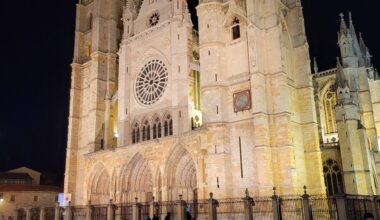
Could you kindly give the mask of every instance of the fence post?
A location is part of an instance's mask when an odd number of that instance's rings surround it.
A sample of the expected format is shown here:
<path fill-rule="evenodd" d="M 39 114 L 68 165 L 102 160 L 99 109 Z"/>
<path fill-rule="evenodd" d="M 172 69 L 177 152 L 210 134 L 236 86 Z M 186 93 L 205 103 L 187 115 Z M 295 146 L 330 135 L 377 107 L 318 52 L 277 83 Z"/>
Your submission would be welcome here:
<path fill-rule="evenodd" d="M 276 187 L 273 187 L 272 205 L 273 213 L 273 219 L 276 220 L 281 220 L 281 218 L 280 203 L 279 196 L 276 195 Z"/>
<path fill-rule="evenodd" d="M 338 219 L 348 219 L 347 210 L 347 197 L 345 193 L 339 193 L 334 196 L 336 200 L 337 209 L 338 213 Z"/>
<path fill-rule="evenodd" d="M 208 201 L 208 220 L 217 220 L 217 208 L 219 205 L 217 200 L 213 199 L 213 193 L 210 193 L 210 197 Z"/>
<path fill-rule="evenodd" d="M 40 214 L 39 219 L 41 220 L 45 220 L 45 215 L 46 211 L 45 213 L 46 208 L 45 207 L 41 207 L 40 210 Z"/>
<path fill-rule="evenodd" d="M 58 202 L 56 202 L 55 209 L 55 214 L 54 212 L 55 216 L 54 214 L 54 220 L 60 220 L 60 207 Z"/>
<path fill-rule="evenodd" d="M 156 201 L 155 203 L 155 196 L 154 198 L 153 196 L 152 201 L 150 205 L 150 217 L 152 218 L 157 215 L 158 215 L 158 205 Z"/>
<path fill-rule="evenodd" d="M 86 220 L 90 220 L 92 219 L 93 207 L 91 204 L 91 200 L 89 200 L 88 203 L 86 213 Z"/>
<path fill-rule="evenodd" d="M 304 216 L 305 220 L 312 220 L 312 213 L 310 207 L 310 200 L 309 202 L 310 197 L 307 193 L 307 188 L 308 187 L 304 186 L 304 195 L 302 196 L 303 200 L 303 208 Z"/>
<path fill-rule="evenodd" d="M 373 214 L 375 218 L 376 219 L 380 219 L 378 205 L 379 197 L 377 196 L 372 196 L 371 201 L 372 199 L 373 212 L 374 212 Z"/>
<path fill-rule="evenodd" d="M 71 202 L 69 202 L 69 204 L 65 209 L 65 213 L 64 220 L 72 220 L 72 209 Z"/>
<path fill-rule="evenodd" d="M 135 203 L 133 205 L 133 211 L 132 215 L 133 213 L 132 219 L 135 220 L 141 220 L 141 205 L 142 204 L 138 203 L 138 198 L 136 197 L 135 199 Z"/>
<path fill-rule="evenodd" d="M 186 205 L 187 205 L 185 201 L 183 199 L 182 195 L 179 195 L 179 200 L 177 202 L 176 207 L 177 211 L 176 216 L 177 214 L 176 219 L 179 220 L 185 220 L 186 215 L 185 217 L 186 212 L 185 214 Z"/>
<path fill-rule="evenodd" d="M 249 196 L 249 192 L 247 188 L 245 192 L 246 195 L 244 199 L 243 197 L 244 205 L 244 219 L 247 220 L 253 220 L 253 207 L 255 204 L 252 197 Z"/>
<path fill-rule="evenodd" d="M 113 204 L 113 200 L 111 199 L 110 198 L 109 203 L 107 209 L 107 220 L 115 220 L 115 205 Z"/>

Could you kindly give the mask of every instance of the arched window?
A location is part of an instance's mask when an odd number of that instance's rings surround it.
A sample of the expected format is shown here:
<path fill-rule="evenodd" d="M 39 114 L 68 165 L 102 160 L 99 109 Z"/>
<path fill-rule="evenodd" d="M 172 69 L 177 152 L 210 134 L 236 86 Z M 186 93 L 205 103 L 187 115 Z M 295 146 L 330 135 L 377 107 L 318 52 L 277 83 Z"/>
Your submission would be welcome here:
<path fill-rule="evenodd" d="M 327 194 L 330 195 L 334 195 L 340 192 L 344 192 L 343 178 L 341 170 L 339 165 L 335 160 L 329 159 L 324 162 L 323 167 L 324 176 L 325 180 L 325 184 L 327 189 Z"/>
<path fill-rule="evenodd" d="M 334 93 L 332 86 L 324 95 L 323 98 L 323 102 L 325 122 L 325 133 L 328 134 L 337 132 L 336 122 L 335 115 L 336 95 L 335 91 Z"/>
<path fill-rule="evenodd" d="M 140 131 L 139 124 L 137 123 L 135 123 L 132 130 L 132 143 L 139 143 L 140 139 Z"/>
<path fill-rule="evenodd" d="M 148 121 L 145 121 L 143 125 L 143 132 L 142 130 L 143 134 L 142 141 L 145 141 L 150 140 L 150 125 Z"/>
<path fill-rule="evenodd" d="M 169 114 L 165 117 L 164 128 L 164 136 L 174 135 L 173 134 L 173 123 L 172 118 L 170 114 Z"/>
<path fill-rule="evenodd" d="M 240 23 L 239 19 L 235 17 L 235 18 L 232 23 L 232 39 L 235 40 L 240 38 L 241 37 L 240 28 Z"/>
<path fill-rule="evenodd" d="M 154 120 L 153 131 L 153 139 L 161 138 L 162 134 L 162 129 L 161 122 L 159 118 L 157 118 Z"/>

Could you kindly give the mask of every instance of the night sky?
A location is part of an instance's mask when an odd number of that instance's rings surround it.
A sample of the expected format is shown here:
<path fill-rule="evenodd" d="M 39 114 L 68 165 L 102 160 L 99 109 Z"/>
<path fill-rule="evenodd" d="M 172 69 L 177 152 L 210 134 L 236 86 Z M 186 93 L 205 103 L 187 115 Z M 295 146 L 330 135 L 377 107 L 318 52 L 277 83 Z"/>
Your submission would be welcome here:
<path fill-rule="evenodd" d="M 0 17 L 0 49 L 1 53 L 0 66 L 1 81 L 0 92 L 2 98 L 0 112 L 0 172 L 21 166 L 26 166 L 44 172 L 53 172 L 62 176 L 64 171 L 65 155 L 67 139 L 67 129 L 69 102 L 70 76 L 70 66 L 73 54 L 75 15 L 75 5 L 77 0 L 14 0 L 2 2 Z M 374 57 L 375 66 L 380 67 L 380 45 L 377 41 L 380 37 L 378 10 L 380 2 L 372 0 L 331 0 L 327 1 L 317 0 L 302 0 L 304 8 L 306 26 L 312 57 L 316 56 L 321 70 L 333 68 L 336 62 L 335 58 L 338 54 L 337 39 L 337 33 L 339 25 L 339 13 L 343 12 L 347 15 L 348 11 L 352 11 L 356 30 L 362 32 L 366 43 Z"/>

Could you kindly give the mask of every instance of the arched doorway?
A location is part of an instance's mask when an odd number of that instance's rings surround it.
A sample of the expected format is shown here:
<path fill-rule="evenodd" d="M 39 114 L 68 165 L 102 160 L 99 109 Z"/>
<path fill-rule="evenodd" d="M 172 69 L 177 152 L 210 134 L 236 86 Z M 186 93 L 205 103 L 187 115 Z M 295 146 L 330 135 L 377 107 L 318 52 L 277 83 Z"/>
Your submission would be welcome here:
<path fill-rule="evenodd" d="M 151 172 L 149 166 L 148 161 L 140 154 L 136 154 L 130 161 L 127 165 L 122 168 L 120 177 L 121 185 L 121 201 L 124 203 L 133 202 L 135 198 L 138 198 L 139 202 L 151 202 L 153 198 L 153 181 Z"/>
<path fill-rule="evenodd" d="M 102 164 L 98 164 L 94 167 L 93 176 L 91 182 L 90 194 L 89 198 L 92 204 L 106 204 L 109 202 L 110 196 L 110 189 L 109 191 L 110 183 L 110 177 L 107 171 L 103 165 Z"/>
<path fill-rule="evenodd" d="M 168 201 L 173 201 L 177 200 L 179 195 L 182 195 L 184 200 L 190 201 L 194 201 L 198 199 L 197 192 L 197 181 L 196 166 L 190 154 L 186 149 L 182 148 L 176 148 L 170 156 L 167 162 L 166 171 L 166 179 L 167 187 L 168 191 L 166 196 Z"/>

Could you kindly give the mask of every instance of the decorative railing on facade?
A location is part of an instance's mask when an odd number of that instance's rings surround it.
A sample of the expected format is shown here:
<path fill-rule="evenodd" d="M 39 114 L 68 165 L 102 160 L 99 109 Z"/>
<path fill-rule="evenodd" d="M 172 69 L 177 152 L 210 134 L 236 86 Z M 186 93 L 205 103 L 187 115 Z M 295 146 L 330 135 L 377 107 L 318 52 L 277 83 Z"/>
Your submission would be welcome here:
<path fill-rule="evenodd" d="M 133 203 L 119 204 L 113 204 L 111 199 L 110 204 L 100 205 L 92 205 L 89 201 L 89 205 L 83 206 L 69 206 L 62 208 L 57 205 L 55 208 L 37 208 L 19 209 L 15 210 L 14 219 L 17 220 L 140 220 L 151 219 L 155 216 L 162 220 L 169 215 L 171 220 L 187 220 L 190 215 L 192 220 L 238 220 L 242 219 L 247 220 L 334 220 L 364 220 L 364 215 L 373 215 L 375 219 L 379 219 L 380 212 L 380 197 L 374 196 L 360 196 L 340 194 L 334 196 L 318 195 L 309 196 L 305 190 L 304 195 L 300 196 L 278 196 L 274 187 L 274 195 L 271 197 L 263 197 L 251 198 L 247 191 L 245 197 L 239 198 L 218 200 L 214 198 L 212 192 L 207 200 L 183 201 L 181 195 L 177 201 L 155 201 L 147 203 L 139 203 L 137 199 Z"/>

